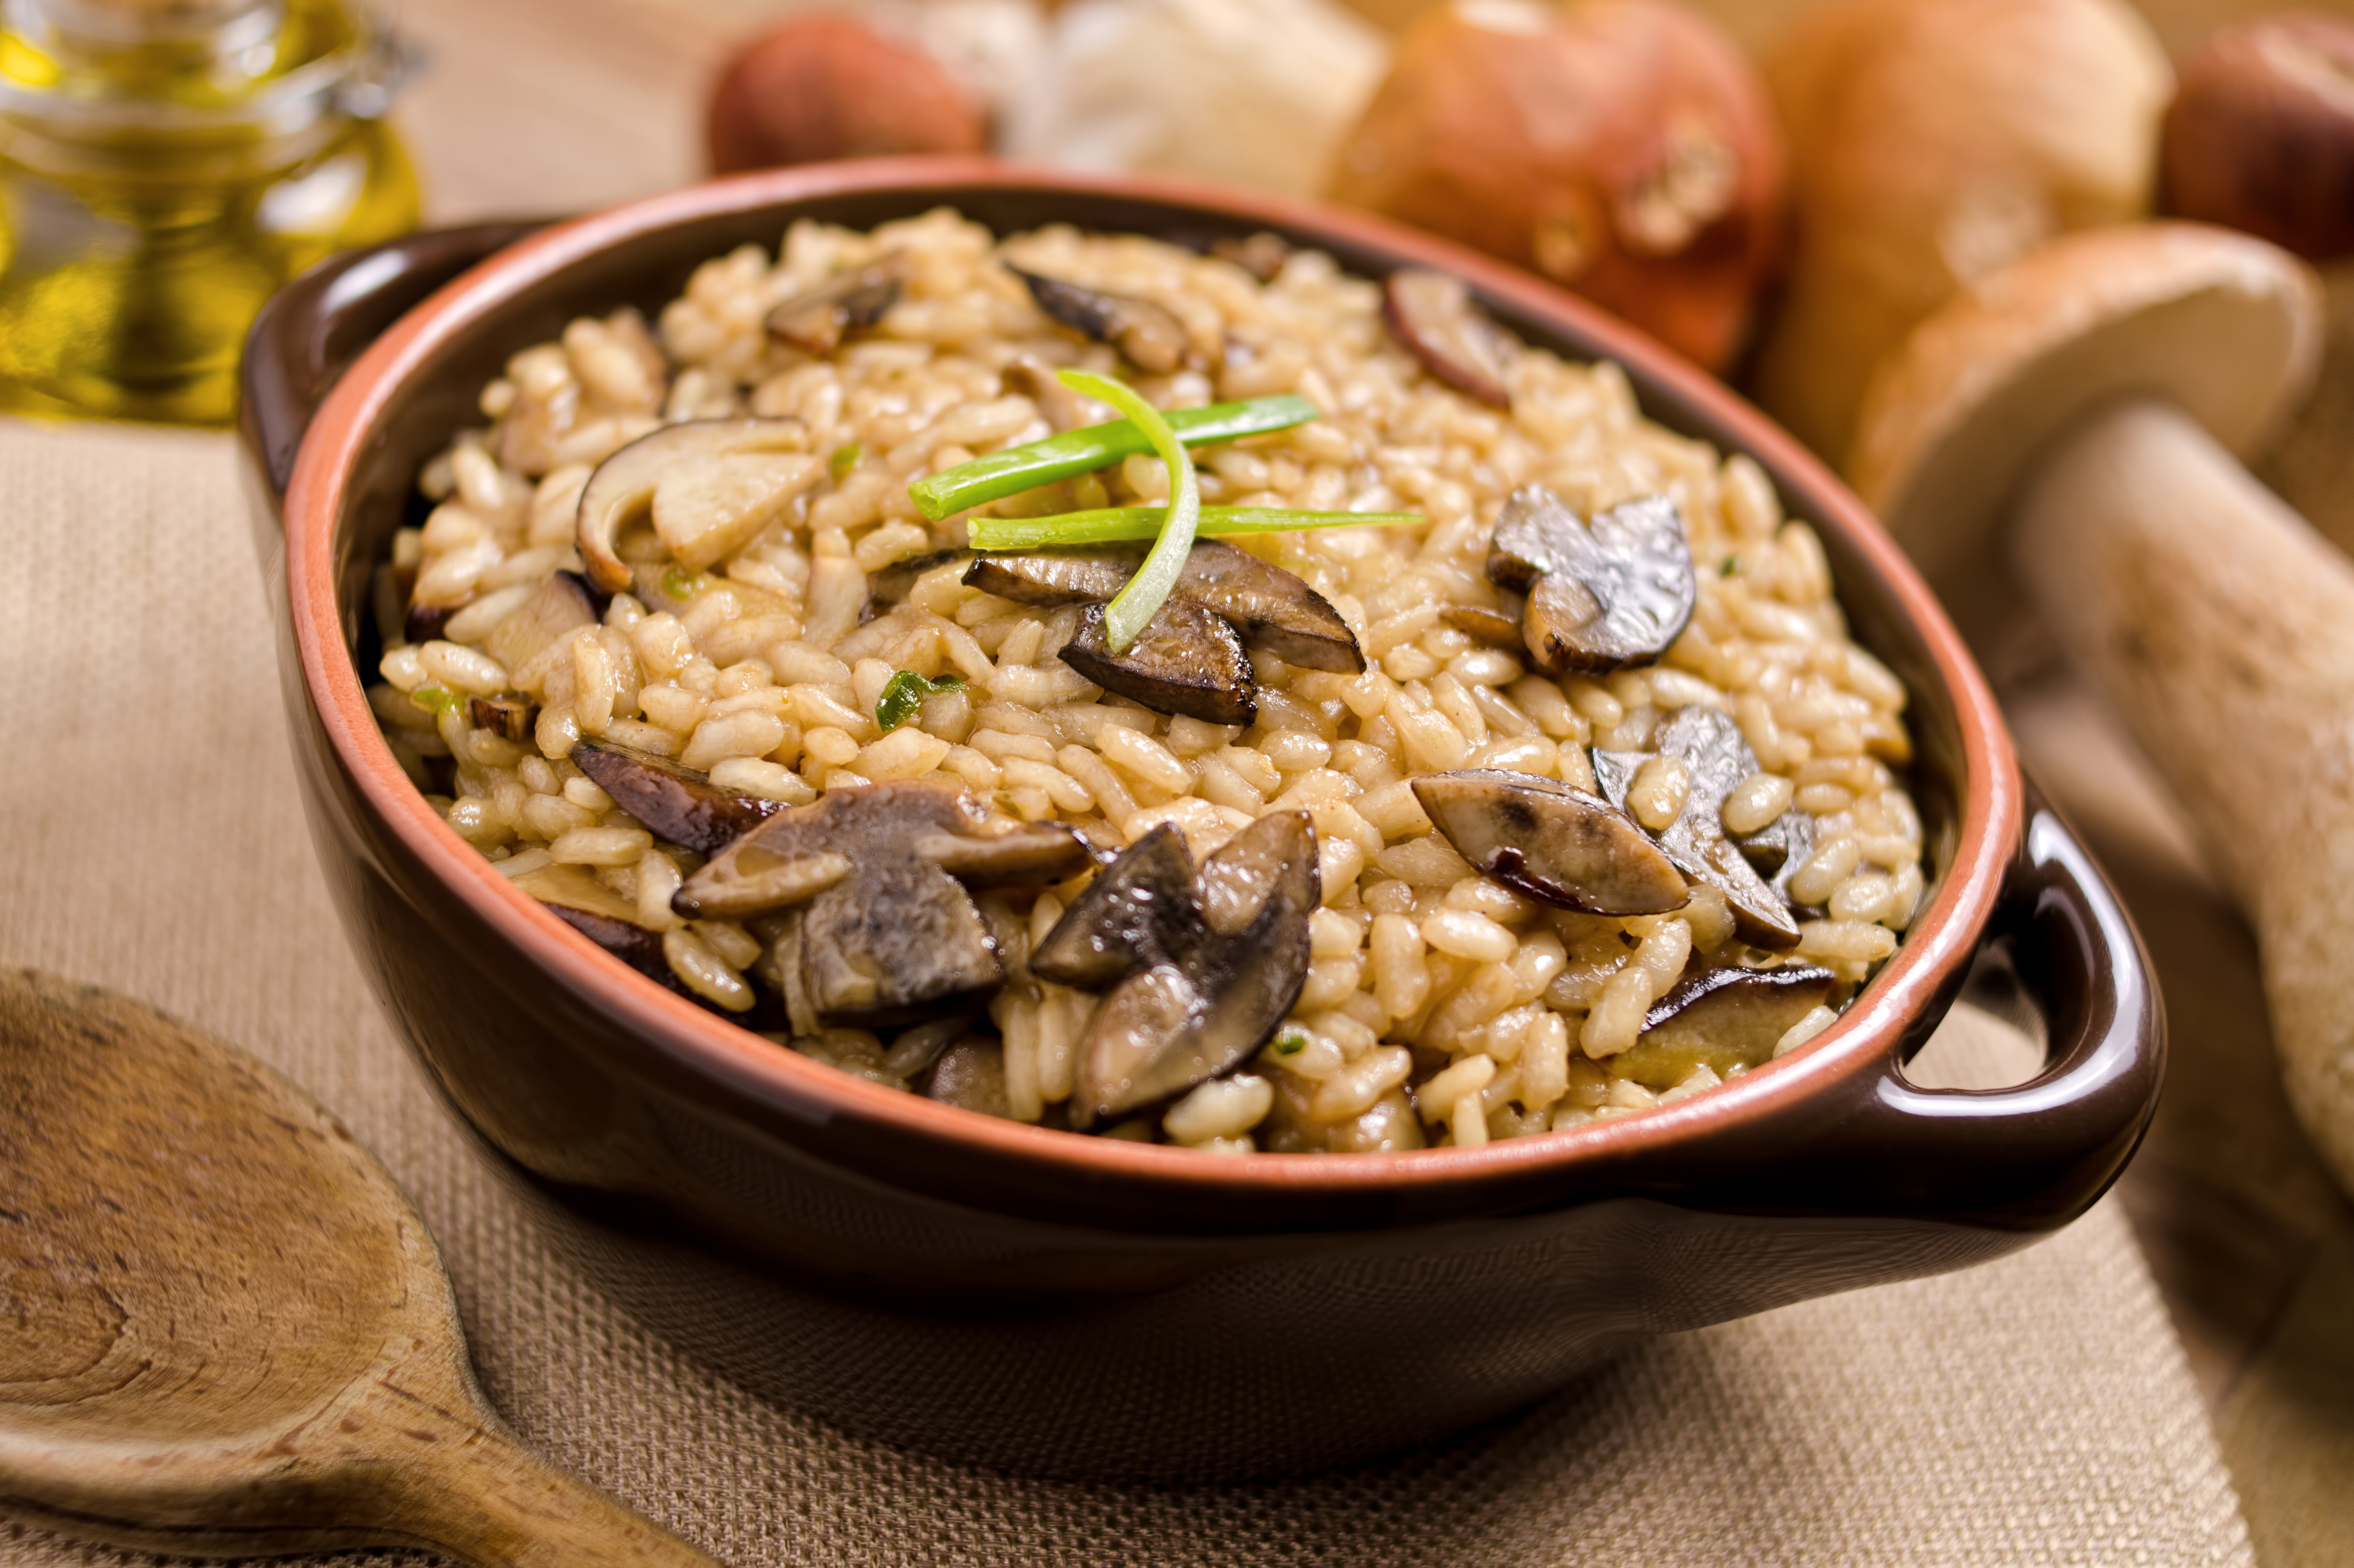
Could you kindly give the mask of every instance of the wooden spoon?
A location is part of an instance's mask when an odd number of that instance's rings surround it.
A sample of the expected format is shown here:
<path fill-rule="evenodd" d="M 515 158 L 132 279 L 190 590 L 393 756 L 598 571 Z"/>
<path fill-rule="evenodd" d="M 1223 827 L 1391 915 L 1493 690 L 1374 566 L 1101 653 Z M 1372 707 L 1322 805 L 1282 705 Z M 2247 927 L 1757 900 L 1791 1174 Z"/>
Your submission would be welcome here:
<path fill-rule="evenodd" d="M 523 1446 L 487 1404 L 469 1369 L 450 1286 L 426 1228 L 385 1171 L 302 1090 L 233 1048 L 122 997 L 19 970 L 0 973 L 0 1507 L 70 1534 L 163 1552 L 233 1557 L 376 1545 L 424 1546 L 479 1565 L 707 1565 L 715 1562 Z"/>

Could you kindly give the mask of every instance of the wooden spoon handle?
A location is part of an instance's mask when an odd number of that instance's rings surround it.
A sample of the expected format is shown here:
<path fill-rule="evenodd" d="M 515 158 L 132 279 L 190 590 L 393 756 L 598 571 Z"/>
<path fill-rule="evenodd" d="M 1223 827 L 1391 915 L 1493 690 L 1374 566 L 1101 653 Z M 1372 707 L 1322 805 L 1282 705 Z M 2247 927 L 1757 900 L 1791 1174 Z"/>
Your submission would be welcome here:
<path fill-rule="evenodd" d="M 480 1428 L 462 1445 L 419 1468 L 398 1510 L 401 1531 L 480 1568 L 715 1568 L 716 1561 L 610 1497 L 551 1465 L 500 1428 Z"/>
<path fill-rule="evenodd" d="M 2345 1187 L 2354 1192 L 2354 967 L 2345 960 L 2354 940 L 2354 565 L 2249 474 L 2196 423 L 2170 404 L 2140 400 L 2112 408 L 2061 440 L 2026 484 L 2009 539 L 2009 555 L 2050 626 L 2105 693 L 2139 745 L 2199 821 L 2258 928 L 2277 1044 L 2292 1103 Z"/>

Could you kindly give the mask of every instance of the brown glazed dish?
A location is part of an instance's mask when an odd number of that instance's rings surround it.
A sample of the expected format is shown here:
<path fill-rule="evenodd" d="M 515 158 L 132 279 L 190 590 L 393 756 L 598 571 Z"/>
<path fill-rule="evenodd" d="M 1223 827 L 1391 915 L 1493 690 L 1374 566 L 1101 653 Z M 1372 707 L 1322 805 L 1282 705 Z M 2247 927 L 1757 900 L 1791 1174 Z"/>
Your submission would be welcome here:
<path fill-rule="evenodd" d="M 873 1304 L 688 1333 L 705 1347 L 794 1334 L 795 1389 L 819 1414 L 890 1438 L 1028 1470 L 1187 1479 L 1298 1472 L 1430 1439 L 1531 1403 L 1629 1340 L 1995 1257 L 2079 1216 L 2118 1174 L 2153 1111 L 2165 1054 L 2156 993 L 2136 933 L 2083 848 L 2024 783 L 1989 690 L 1921 580 L 1862 507 L 1791 440 L 1702 373 L 1560 291 L 1442 241 L 1357 214 L 1177 185 L 1043 173 L 978 160 L 907 160 L 783 170 L 696 186 L 538 233 L 515 225 L 419 237 L 334 262 L 279 297 L 248 346 L 244 437 L 256 471 L 265 557 L 284 559 L 279 617 L 285 689 L 313 836 L 348 928 L 379 992 L 442 1094 L 486 1141 L 576 1212 L 700 1238 L 737 1256 Z M 1784 1059 L 1672 1108 L 1542 1137 L 1397 1154 L 1221 1158 L 1000 1121 L 869 1084 L 757 1039 L 614 962 L 507 882 L 437 817 L 381 743 L 356 673 L 366 572 L 412 511 L 419 466 L 475 414 L 475 392 L 511 355 L 587 311 L 662 304 L 699 261 L 749 240 L 771 247 L 799 216 L 864 228 L 946 203 L 1003 232 L 1054 221 L 1191 238 L 1273 231 L 1372 278 L 1407 263 L 1453 270 L 1513 331 L 1566 355 L 1619 361 L 1654 420 L 1757 460 L 1822 538 L 1856 636 L 1908 683 L 1935 893 L 1900 950 L 1833 1029 Z M 2004 1092 L 1925 1092 L 1902 1073 L 1980 958 L 2005 953 L 2049 1025 L 2051 1065 L 2036 1081 Z"/>

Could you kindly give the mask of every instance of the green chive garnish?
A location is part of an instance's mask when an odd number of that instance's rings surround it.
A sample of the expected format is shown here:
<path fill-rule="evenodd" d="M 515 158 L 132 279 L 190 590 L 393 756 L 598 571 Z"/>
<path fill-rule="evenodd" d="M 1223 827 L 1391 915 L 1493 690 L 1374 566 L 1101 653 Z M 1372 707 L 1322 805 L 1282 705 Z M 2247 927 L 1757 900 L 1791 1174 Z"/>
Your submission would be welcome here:
<path fill-rule="evenodd" d="M 1076 429 L 1025 445 L 991 453 L 915 482 L 908 492 L 926 518 L 934 521 L 1013 493 L 1110 466 L 1127 457 L 1153 450 L 1150 441 L 1131 419 L 1121 419 Z M 1320 417 L 1315 405 L 1300 396 L 1288 394 L 1171 412 L 1163 416 L 1167 425 L 1186 446 L 1217 443 L 1298 426 Z"/>
<path fill-rule="evenodd" d="M 1272 1045 L 1278 1055 L 1288 1057 L 1296 1055 L 1305 1049 L 1310 1042 L 1310 1037 L 1306 1032 L 1296 1027 L 1284 1030 L 1276 1036 Z"/>
<path fill-rule="evenodd" d="M 461 705 L 466 699 L 459 694 L 443 688 L 429 685 L 417 688 L 408 694 L 411 702 L 421 707 L 437 714 L 447 713 Z"/>
<path fill-rule="evenodd" d="M 860 444 L 850 443 L 839 447 L 831 454 L 828 464 L 829 478 L 837 484 L 855 468 L 861 460 L 862 453 Z"/>
<path fill-rule="evenodd" d="M 675 601 L 684 601 L 693 597 L 697 590 L 699 579 L 674 565 L 665 567 L 660 577 L 660 588 L 665 596 Z"/>
<path fill-rule="evenodd" d="M 1056 374 L 1065 386 L 1114 406 L 1147 438 L 1167 471 L 1171 496 L 1157 540 L 1134 575 L 1105 608 L 1103 619 L 1106 646 L 1115 658 L 1126 652 L 1162 607 L 1183 569 L 1195 537 L 1200 509 L 1197 477 L 1188 452 L 1161 412 L 1126 384 L 1082 371 L 1065 369 Z"/>
<path fill-rule="evenodd" d="M 978 517 L 968 520 L 969 543 L 978 550 L 997 550 L 1147 540 L 1158 536 L 1165 507 L 1132 506 L 1075 512 L 1032 518 Z M 1209 537 L 1344 526 L 1416 524 L 1427 520 L 1421 514 L 1332 512 L 1204 505 L 1201 509 L 1197 533 Z"/>
<path fill-rule="evenodd" d="M 896 672 L 885 683 L 876 705 L 875 717 L 879 731 L 887 733 L 910 720 L 927 696 L 960 690 L 966 684 L 963 677 L 952 674 L 928 679 L 917 673 L 904 670 Z"/>

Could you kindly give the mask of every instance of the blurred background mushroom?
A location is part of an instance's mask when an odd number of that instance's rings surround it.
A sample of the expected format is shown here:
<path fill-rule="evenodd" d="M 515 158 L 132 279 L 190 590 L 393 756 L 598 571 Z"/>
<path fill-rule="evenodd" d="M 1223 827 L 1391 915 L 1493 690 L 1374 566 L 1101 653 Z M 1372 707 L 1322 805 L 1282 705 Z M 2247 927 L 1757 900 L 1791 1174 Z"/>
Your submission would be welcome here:
<path fill-rule="evenodd" d="M 1724 371 L 1746 340 L 1754 300 L 1780 250 L 1784 177 L 1782 148 L 1763 89 L 1737 45 L 1702 15 L 1664 0 L 1590 0 L 1563 9 L 1527 0 L 1459 0 L 1426 14 L 1401 37 L 1390 72 L 1343 145 L 1331 175 L 1331 196 L 1447 235 L 1543 274 L 1633 322 L 1702 365 Z"/>
<path fill-rule="evenodd" d="M 1791 147 L 1796 232 L 1786 295 L 1763 343 L 1753 381 L 1761 403 L 1801 439 L 1835 461 L 1845 454 L 1857 407 L 1874 366 L 1916 323 L 1955 293 L 2062 231 L 2130 220 L 2147 212 L 2155 185 L 2158 123 L 2171 88 L 2171 69 L 2149 26 L 2123 0 L 1829 0 L 1800 16 L 1767 54 L 1766 75 Z"/>

